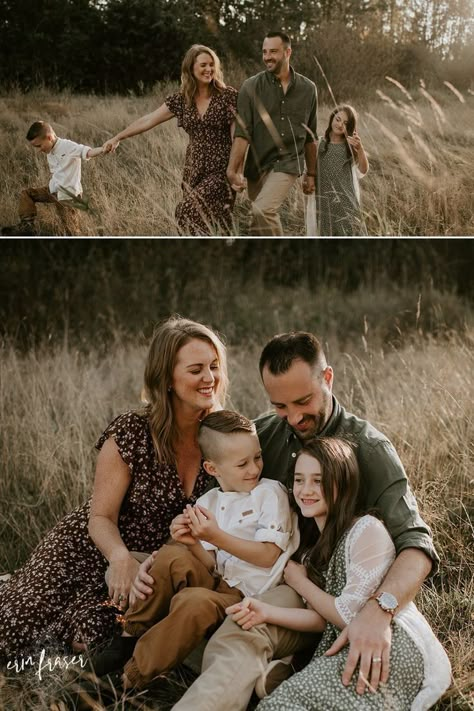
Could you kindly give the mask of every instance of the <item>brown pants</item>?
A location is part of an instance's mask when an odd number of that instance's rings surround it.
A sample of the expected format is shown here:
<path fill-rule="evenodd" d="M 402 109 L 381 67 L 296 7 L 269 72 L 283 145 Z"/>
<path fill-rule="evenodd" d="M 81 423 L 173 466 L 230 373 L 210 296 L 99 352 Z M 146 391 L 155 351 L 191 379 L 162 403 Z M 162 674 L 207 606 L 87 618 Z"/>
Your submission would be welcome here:
<path fill-rule="evenodd" d="M 239 589 L 229 587 L 219 576 L 211 574 L 201 562 L 184 546 L 177 544 L 168 544 L 161 547 L 149 572 L 155 581 L 153 594 L 143 601 L 139 600 L 133 608 L 127 611 L 124 629 L 130 635 L 139 637 L 132 659 L 125 665 L 125 672 L 132 685 L 142 687 L 159 674 L 169 670 L 179 663 L 195 648 L 208 632 L 212 632 L 225 618 L 225 608 L 244 599 Z"/>
<path fill-rule="evenodd" d="M 269 171 L 261 176 L 257 181 L 248 181 L 247 185 L 249 198 L 252 203 L 252 222 L 250 230 L 251 235 L 260 236 L 283 236 L 283 231 L 278 211 L 296 180 L 298 176 L 273 171 Z"/>
<path fill-rule="evenodd" d="M 77 210 L 67 203 L 71 201 L 58 201 L 56 194 L 50 192 L 49 187 L 45 187 L 24 189 L 20 194 L 19 211 L 20 221 L 33 220 L 37 217 L 37 212 L 36 203 L 49 203 L 54 204 L 64 229 L 64 234 L 68 236 L 76 235 L 80 235 L 79 216 Z"/>

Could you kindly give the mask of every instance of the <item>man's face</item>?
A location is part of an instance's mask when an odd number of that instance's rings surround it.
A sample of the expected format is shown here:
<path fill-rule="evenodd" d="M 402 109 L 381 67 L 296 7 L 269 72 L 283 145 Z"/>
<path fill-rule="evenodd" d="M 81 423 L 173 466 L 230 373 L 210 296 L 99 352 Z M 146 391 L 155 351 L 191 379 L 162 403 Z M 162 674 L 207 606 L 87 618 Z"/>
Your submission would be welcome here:
<path fill-rule="evenodd" d="M 303 441 L 308 440 L 322 430 L 332 411 L 332 392 L 333 372 L 331 367 L 327 366 L 322 372 L 317 366 L 313 368 L 303 360 L 296 359 L 285 374 L 273 375 L 265 365 L 262 375 L 263 384 L 278 415 L 287 421 L 299 439 Z"/>
<path fill-rule="evenodd" d="M 291 54 L 291 48 L 286 48 L 281 38 L 279 37 L 275 37 L 271 38 L 265 38 L 263 45 L 263 60 L 268 71 L 272 72 L 273 74 L 278 75 L 281 73 L 283 67 L 287 68 L 289 64 L 289 58 Z"/>

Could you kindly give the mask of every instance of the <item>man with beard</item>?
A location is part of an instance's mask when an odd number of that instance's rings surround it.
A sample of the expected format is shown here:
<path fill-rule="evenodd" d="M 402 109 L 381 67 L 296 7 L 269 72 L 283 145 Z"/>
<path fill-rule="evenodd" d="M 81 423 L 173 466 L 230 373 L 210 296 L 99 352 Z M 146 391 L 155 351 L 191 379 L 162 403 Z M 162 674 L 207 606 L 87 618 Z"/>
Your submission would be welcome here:
<path fill-rule="evenodd" d="M 252 203 L 252 218 L 251 234 L 281 236 L 283 232 L 278 211 L 298 176 L 302 174 L 306 162 L 306 170 L 303 181 L 303 189 L 306 194 L 314 193 L 317 149 L 316 136 L 317 91 L 315 85 L 311 80 L 296 72 L 290 64 L 291 48 L 290 38 L 282 32 L 271 32 L 266 35 L 263 44 L 263 60 L 267 69 L 245 80 L 239 92 L 237 108 L 238 113 L 232 149 L 227 171 L 227 177 L 234 190 L 241 191 L 245 186 L 244 175 L 247 180 L 248 195 Z M 244 174 L 241 170 L 249 144 Z"/>
<path fill-rule="evenodd" d="M 261 445 L 264 465 L 262 476 L 286 481 L 293 462 L 306 441 L 315 435 L 344 437 L 355 446 L 361 478 L 359 507 L 361 511 L 377 509 L 394 540 L 397 556 L 382 584 L 351 623 L 344 629 L 327 654 L 336 654 L 349 642 L 350 647 L 341 682 L 348 686 L 357 667 L 359 671 L 356 681 L 358 694 L 366 693 L 368 682 L 373 690 L 388 679 L 392 618 L 397 610 L 406 606 L 415 596 L 427 575 L 437 568 L 438 560 L 429 529 L 420 516 L 402 464 L 391 442 L 369 423 L 346 411 L 332 394 L 333 372 L 318 341 L 312 334 L 300 331 L 274 336 L 264 348 L 259 363 L 263 383 L 276 412 L 257 418 L 256 423 Z M 254 688 L 261 697 L 270 692 L 292 670 L 287 660 L 281 659 L 309 647 L 315 650 L 314 636 L 265 623 L 245 631 L 229 616 L 206 645 L 201 674 L 175 707 L 175 711 L 245 711 Z M 303 607 L 301 599 L 290 586 L 281 585 L 260 597 L 270 603 L 282 607 Z"/>

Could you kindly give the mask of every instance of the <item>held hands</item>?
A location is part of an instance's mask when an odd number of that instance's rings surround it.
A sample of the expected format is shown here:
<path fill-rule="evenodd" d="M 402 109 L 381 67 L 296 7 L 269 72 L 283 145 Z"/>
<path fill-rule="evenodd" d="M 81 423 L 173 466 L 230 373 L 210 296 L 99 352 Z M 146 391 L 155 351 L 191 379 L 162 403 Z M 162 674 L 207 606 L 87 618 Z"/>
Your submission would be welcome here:
<path fill-rule="evenodd" d="M 342 677 L 342 683 L 348 686 L 358 664 L 360 665 L 356 689 L 357 693 L 362 694 L 368 689 L 373 693 L 377 690 L 379 683 L 386 683 L 389 675 L 389 663 L 392 632 L 390 624 L 391 620 L 390 614 L 381 610 L 376 603 L 368 603 L 340 634 L 332 646 L 327 650 L 326 655 L 331 656 L 338 653 L 346 644 L 351 644 Z"/>
<path fill-rule="evenodd" d="M 187 545 L 195 545 L 198 539 L 192 535 L 190 527 L 190 518 L 186 509 L 182 513 L 174 518 L 170 526 L 170 533 L 172 538 L 177 542 Z"/>
<path fill-rule="evenodd" d="M 291 587 L 298 593 L 302 582 L 308 579 L 307 570 L 305 566 L 294 561 L 290 560 L 286 565 L 284 572 L 284 577 L 285 583 Z"/>
<path fill-rule="evenodd" d="M 303 192 L 305 195 L 309 195 L 314 193 L 315 191 L 315 178 L 314 176 L 310 176 L 305 173 L 303 176 L 303 180 L 302 184 Z"/>
<path fill-rule="evenodd" d="M 238 624 L 245 630 L 250 630 L 253 626 L 267 622 L 268 604 L 253 598 L 244 598 L 241 602 L 226 608 L 226 614 L 230 616 L 232 620 Z"/>
<path fill-rule="evenodd" d="M 236 192 L 242 192 L 247 186 L 247 181 L 243 174 L 228 170 L 227 173 L 227 179 L 230 184 L 232 189 Z"/>
<path fill-rule="evenodd" d="M 221 530 L 217 523 L 215 516 L 208 510 L 201 506 L 195 506 L 194 508 L 188 504 L 186 508 L 186 512 L 189 517 L 189 527 L 191 534 L 197 539 L 202 540 L 215 545 L 215 540 Z"/>
<path fill-rule="evenodd" d="M 104 153 L 115 152 L 117 148 L 119 145 L 120 141 L 115 138 L 112 138 L 105 142 L 102 147 L 102 152 Z"/>

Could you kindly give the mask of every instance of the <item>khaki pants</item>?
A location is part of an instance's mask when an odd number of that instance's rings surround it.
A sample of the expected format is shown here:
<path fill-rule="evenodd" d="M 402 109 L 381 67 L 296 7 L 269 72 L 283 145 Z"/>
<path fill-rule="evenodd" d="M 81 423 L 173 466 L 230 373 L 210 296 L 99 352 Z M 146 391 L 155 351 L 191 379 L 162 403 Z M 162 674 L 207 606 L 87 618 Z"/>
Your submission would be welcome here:
<path fill-rule="evenodd" d="M 173 707 L 173 711 L 245 711 L 250 700 L 256 681 L 272 658 L 280 658 L 305 649 L 311 645 L 314 649 L 320 636 L 298 632 L 274 625 L 263 624 L 246 631 L 228 617 L 211 638 L 206 647 L 203 659 L 202 672 L 177 704 Z M 304 604 L 300 596 L 289 586 L 281 585 L 259 596 L 262 600 L 278 606 L 293 608 L 303 608 Z"/>
<path fill-rule="evenodd" d="M 70 201 L 58 201 L 56 194 L 50 192 L 48 187 L 43 187 L 39 188 L 28 188 L 23 190 L 20 195 L 19 210 L 20 221 L 33 220 L 37 217 L 37 212 L 36 203 L 49 203 L 54 204 L 64 229 L 64 234 L 70 236 L 80 234 L 79 216 L 76 209 L 67 204 Z"/>
<path fill-rule="evenodd" d="M 278 211 L 298 176 L 279 172 L 269 171 L 261 176 L 258 181 L 247 181 L 249 199 L 252 203 L 252 215 L 251 234 L 257 236 L 283 236 L 283 231 Z"/>
<path fill-rule="evenodd" d="M 125 666 L 125 673 L 133 686 L 142 687 L 155 677 L 179 664 L 199 642 L 219 625 L 225 617 L 225 608 L 242 600 L 243 596 L 238 589 L 229 587 L 220 577 L 209 573 L 205 566 L 184 546 L 177 544 L 167 544 L 162 546 L 149 572 L 155 581 L 153 594 L 143 601 L 139 600 L 135 606 L 126 613 L 124 631 L 139 638 L 132 658 Z"/>

